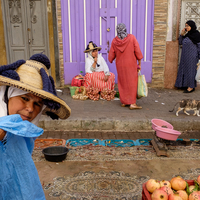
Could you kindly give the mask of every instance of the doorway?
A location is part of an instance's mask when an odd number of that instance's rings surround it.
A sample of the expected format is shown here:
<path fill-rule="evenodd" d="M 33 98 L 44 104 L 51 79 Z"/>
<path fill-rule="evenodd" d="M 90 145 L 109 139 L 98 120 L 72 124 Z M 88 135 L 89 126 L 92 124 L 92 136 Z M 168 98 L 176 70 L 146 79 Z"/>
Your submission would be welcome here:
<path fill-rule="evenodd" d="M 111 72 L 115 74 L 117 84 L 117 75 L 115 62 L 109 64 L 108 58 L 108 54 L 111 43 L 116 34 L 116 25 L 119 23 L 124 23 L 127 28 L 127 32 L 134 35 L 137 39 L 144 57 L 142 60 L 142 74 L 145 74 L 146 82 L 151 82 L 152 76 L 152 63 L 153 41 L 154 17 L 154 0 L 131 0 L 127 1 L 121 0 L 61 0 L 62 24 L 63 46 L 63 52 L 64 74 L 65 84 L 70 84 L 73 77 L 78 74 L 85 71 L 85 58 L 87 55 L 83 53 L 86 48 L 89 41 L 92 41 L 103 49 L 100 52 L 106 61 Z"/>
<path fill-rule="evenodd" d="M 14 61 L 21 59 L 27 60 L 34 54 L 42 52 L 49 57 L 49 42 L 48 44 L 49 38 L 48 27 L 47 8 L 47 4 L 46 0 L 2 0 L 2 6 L 3 14 L 6 49 L 7 59 L 8 63 L 16 62 Z"/>

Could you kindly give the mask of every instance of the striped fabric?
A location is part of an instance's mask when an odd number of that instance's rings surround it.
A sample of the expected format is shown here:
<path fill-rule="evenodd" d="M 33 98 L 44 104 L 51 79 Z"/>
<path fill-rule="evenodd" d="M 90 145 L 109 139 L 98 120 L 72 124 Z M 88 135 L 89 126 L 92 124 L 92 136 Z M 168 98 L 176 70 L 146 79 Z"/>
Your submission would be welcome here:
<path fill-rule="evenodd" d="M 100 91 L 103 91 L 105 89 L 114 90 L 115 82 L 115 76 L 114 74 L 110 72 L 110 74 L 109 78 L 107 82 L 104 81 L 105 75 L 103 71 L 101 72 L 96 72 L 90 73 L 86 73 L 85 78 L 85 80 L 84 84 L 85 88 L 91 87 L 96 88 Z"/>

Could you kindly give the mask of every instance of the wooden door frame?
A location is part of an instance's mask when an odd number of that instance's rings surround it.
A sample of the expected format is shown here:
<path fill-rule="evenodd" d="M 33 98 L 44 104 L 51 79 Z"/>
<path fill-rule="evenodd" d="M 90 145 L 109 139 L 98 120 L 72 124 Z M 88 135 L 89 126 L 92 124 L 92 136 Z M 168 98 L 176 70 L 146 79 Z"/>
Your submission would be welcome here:
<path fill-rule="evenodd" d="M 55 63 L 55 43 L 54 36 L 55 32 L 54 27 L 53 13 L 56 13 L 52 11 L 54 10 L 53 2 L 55 2 L 55 0 L 47 0 L 47 10 L 48 22 L 49 42 L 49 51 L 51 66 L 51 75 L 55 81 L 56 83 L 56 85 L 58 85 L 58 81 L 56 75 L 56 71 L 60 72 L 58 71 L 60 70 L 56 70 Z"/>

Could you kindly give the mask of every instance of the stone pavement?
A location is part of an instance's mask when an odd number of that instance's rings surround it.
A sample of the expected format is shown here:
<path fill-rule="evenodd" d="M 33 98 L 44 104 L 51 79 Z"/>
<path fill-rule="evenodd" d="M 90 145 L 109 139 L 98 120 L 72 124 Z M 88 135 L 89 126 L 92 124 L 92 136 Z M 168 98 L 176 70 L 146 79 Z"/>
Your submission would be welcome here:
<path fill-rule="evenodd" d="M 188 116 L 181 111 L 177 117 L 174 112 L 168 112 L 172 110 L 175 104 L 182 99 L 200 99 L 200 84 L 193 93 L 183 93 L 183 90 L 171 89 L 161 89 L 149 88 L 148 93 L 149 91 L 148 97 L 137 100 L 137 104 L 143 107 L 141 110 L 130 110 L 129 107 L 121 107 L 121 104 L 119 100 L 108 101 L 102 100 L 97 101 L 87 100 L 84 101 L 71 99 L 69 88 L 62 89 L 62 92 L 58 92 L 58 95 L 68 104 L 71 109 L 71 116 L 65 120 L 53 120 L 43 115 L 38 126 L 42 127 L 45 131 L 45 135 L 42 137 L 64 138 L 62 139 L 75 138 L 96 138 L 107 139 L 105 138 L 114 139 L 132 139 L 136 137 L 149 138 L 152 136 L 153 132 L 151 126 L 151 119 L 158 118 L 166 121 L 172 124 L 175 130 L 181 131 L 183 137 L 187 137 L 188 131 L 192 134 L 190 138 L 198 138 L 200 127 L 199 123 L 200 117 L 193 116 L 193 110 L 188 112 L 192 115 Z"/>

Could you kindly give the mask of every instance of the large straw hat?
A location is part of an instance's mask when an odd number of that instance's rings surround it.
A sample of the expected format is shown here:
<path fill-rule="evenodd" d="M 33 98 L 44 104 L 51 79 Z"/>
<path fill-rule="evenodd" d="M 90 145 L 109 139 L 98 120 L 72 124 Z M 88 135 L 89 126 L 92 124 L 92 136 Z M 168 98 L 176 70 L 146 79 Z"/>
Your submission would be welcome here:
<path fill-rule="evenodd" d="M 88 45 L 87 46 L 86 51 L 85 49 L 84 53 L 88 53 L 90 51 L 97 49 L 99 52 L 101 49 L 101 47 L 96 47 L 98 46 L 94 43 L 92 42 L 94 41 L 90 41 Z"/>
<path fill-rule="evenodd" d="M 54 84 L 53 78 L 48 74 L 48 70 L 50 67 L 50 63 L 47 57 L 43 54 L 36 54 L 30 58 L 37 59 L 35 60 L 28 60 L 26 61 L 20 60 L 16 62 L 9 65 L 5 65 L 0 67 L 0 85 L 12 86 L 17 88 L 31 93 L 35 95 L 44 99 L 44 104 L 47 106 L 45 110 L 48 113 L 52 113 L 62 119 L 66 119 L 70 116 L 71 110 L 67 104 L 61 99 L 57 96 Z M 42 57 L 43 61 L 41 62 L 35 61 L 38 59 L 39 61 Z M 43 64 L 44 59 L 49 66 Z"/>

